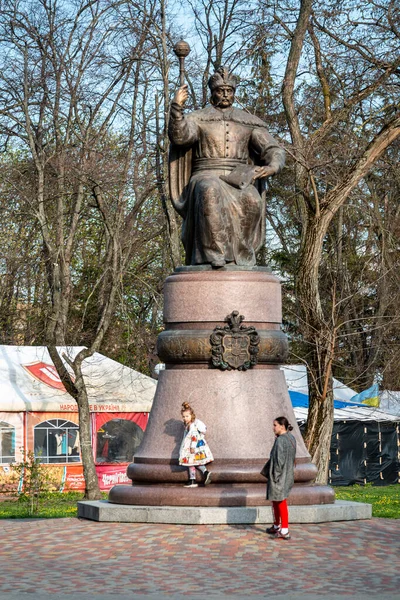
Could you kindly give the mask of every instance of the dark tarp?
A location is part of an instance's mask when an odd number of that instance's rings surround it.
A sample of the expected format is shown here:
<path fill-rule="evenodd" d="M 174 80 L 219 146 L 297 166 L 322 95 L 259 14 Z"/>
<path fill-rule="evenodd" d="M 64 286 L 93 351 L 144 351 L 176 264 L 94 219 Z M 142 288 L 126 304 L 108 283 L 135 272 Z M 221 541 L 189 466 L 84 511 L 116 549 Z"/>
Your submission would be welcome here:
<path fill-rule="evenodd" d="M 386 485 L 398 483 L 399 479 L 400 463 L 398 454 L 399 450 L 398 442 L 399 438 L 399 422 L 384 422 L 348 420 L 348 421 L 334 421 L 331 445 L 331 450 L 329 472 L 329 483 L 333 485 L 346 485 L 370 483 L 377 485 Z"/>
<path fill-rule="evenodd" d="M 331 445 L 330 470 L 330 479 L 329 483 L 336 485 L 363 484 L 366 477 L 366 468 L 365 464 L 366 454 L 366 450 L 364 447 L 364 423 L 357 421 L 351 421 L 343 422 L 339 421 L 334 423 Z"/>
<path fill-rule="evenodd" d="M 398 474 L 400 467 L 398 456 L 398 440 L 397 423 L 391 422 L 338 421 L 334 423 L 331 447 L 330 482 L 334 485 L 345 485 L 371 483 L 378 485 L 386 485 L 398 483 Z"/>

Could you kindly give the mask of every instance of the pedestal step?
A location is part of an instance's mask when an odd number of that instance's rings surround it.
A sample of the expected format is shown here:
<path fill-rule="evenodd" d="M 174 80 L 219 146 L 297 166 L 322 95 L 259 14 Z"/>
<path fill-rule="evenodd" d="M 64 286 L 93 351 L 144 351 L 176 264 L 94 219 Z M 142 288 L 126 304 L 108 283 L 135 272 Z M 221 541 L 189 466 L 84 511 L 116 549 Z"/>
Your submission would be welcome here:
<path fill-rule="evenodd" d="M 188 473 L 186 467 L 179 466 L 178 459 L 161 464 L 155 459 L 147 459 L 146 462 L 140 462 L 135 456 L 135 461 L 127 467 L 127 476 L 137 485 L 157 484 L 161 483 L 166 484 L 183 484 L 187 481 Z M 243 460 L 229 461 L 217 459 L 207 468 L 211 471 L 213 484 L 261 484 L 265 486 L 266 480 L 259 474 L 265 462 L 265 457 L 258 460 Z M 311 485 L 318 473 L 317 467 L 307 457 L 297 458 L 297 464 L 294 470 L 294 482 Z M 200 473 L 195 476 L 200 480 Z"/>
<path fill-rule="evenodd" d="M 206 487 L 188 488 L 182 485 L 168 484 L 141 485 L 136 483 L 132 485 L 116 485 L 109 492 L 109 502 L 120 504 L 166 506 L 230 507 L 239 506 L 258 506 L 270 503 L 265 500 L 266 490 L 266 484 L 212 484 Z M 328 486 L 295 484 L 290 492 L 288 503 L 294 505 L 329 504 L 334 502 L 334 490 Z"/>
<path fill-rule="evenodd" d="M 104 522 L 149 523 L 182 524 L 188 525 L 217 524 L 271 524 L 271 507 L 267 506 L 243 507 L 226 507 L 138 506 L 115 504 L 104 501 L 79 501 L 78 506 L 78 517 Z M 289 523 L 318 523 L 334 521 L 346 521 L 364 519 L 370 519 L 372 515 L 372 505 L 368 504 L 346 501 L 337 501 L 332 504 L 304 505 L 300 506 L 294 505 L 289 506 Z"/>

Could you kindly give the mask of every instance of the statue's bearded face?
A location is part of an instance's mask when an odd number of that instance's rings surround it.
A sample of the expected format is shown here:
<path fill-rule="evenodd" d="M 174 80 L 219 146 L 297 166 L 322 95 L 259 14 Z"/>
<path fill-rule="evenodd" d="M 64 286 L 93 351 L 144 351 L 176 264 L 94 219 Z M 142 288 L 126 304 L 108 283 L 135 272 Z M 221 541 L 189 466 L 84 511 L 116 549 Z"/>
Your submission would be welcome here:
<path fill-rule="evenodd" d="M 231 86 L 227 86 L 223 85 L 225 86 L 220 86 L 214 89 L 212 93 L 212 105 L 222 108 L 226 108 L 230 107 L 233 103 L 234 99 L 234 90 Z"/>

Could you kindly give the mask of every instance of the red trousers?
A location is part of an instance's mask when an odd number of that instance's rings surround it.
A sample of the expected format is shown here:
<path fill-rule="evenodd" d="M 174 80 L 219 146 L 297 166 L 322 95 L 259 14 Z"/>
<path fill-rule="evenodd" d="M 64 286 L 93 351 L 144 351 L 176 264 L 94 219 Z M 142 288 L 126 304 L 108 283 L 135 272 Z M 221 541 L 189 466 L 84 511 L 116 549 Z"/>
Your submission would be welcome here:
<path fill-rule="evenodd" d="M 272 504 L 274 516 L 274 525 L 280 525 L 284 529 L 288 529 L 288 511 L 287 502 L 285 498 L 284 500 L 280 501 L 272 501 Z"/>

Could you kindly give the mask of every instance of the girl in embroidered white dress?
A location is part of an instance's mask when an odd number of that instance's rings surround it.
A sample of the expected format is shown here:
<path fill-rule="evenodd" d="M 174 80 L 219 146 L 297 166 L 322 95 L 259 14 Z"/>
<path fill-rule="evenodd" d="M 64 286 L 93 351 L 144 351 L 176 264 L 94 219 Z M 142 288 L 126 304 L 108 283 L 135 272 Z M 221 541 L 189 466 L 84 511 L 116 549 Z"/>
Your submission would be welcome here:
<path fill-rule="evenodd" d="M 206 425 L 196 417 L 192 408 L 186 401 L 182 405 L 181 413 L 185 428 L 179 455 L 179 464 L 188 468 L 189 479 L 185 486 L 192 488 L 198 487 L 196 480 L 196 468 L 201 472 L 203 485 L 208 485 L 211 481 L 211 474 L 207 469 L 205 465 L 213 461 L 213 456 L 204 436 L 206 429 Z"/>

